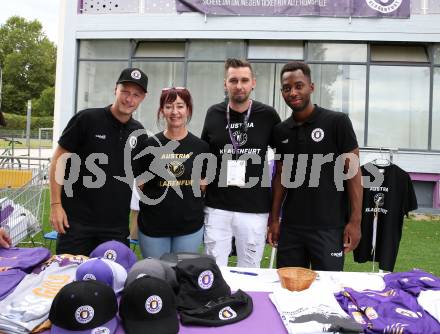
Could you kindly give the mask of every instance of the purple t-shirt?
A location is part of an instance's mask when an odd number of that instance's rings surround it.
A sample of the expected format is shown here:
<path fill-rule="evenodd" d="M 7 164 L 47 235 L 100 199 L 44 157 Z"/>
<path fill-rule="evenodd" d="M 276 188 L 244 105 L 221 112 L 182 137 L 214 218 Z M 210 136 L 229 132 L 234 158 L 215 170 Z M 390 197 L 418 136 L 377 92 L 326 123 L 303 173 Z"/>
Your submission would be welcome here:
<path fill-rule="evenodd" d="M 391 273 L 384 276 L 384 280 L 387 288 L 401 289 L 417 297 L 421 291 L 428 290 L 440 290 L 440 278 L 429 273 L 423 271 L 419 269 L 414 269 L 409 272 L 401 272 Z"/>
<path fill-rule="evenodd" d="M 9 269 L 11 270 L 4 271 L 0 271 L 0 300 L 2 300 L 8 296 L 8 295 L 14 291 L 15 287 L 19 284 L 26 274 L 26 273 L 19 269 Z"/>
<path fill-rule="evenodd" d="M 50 251 L 46 248 L 42 247 L 30 248 L 23 248 L 13 247 L 8 249 L 4 248 L 0 248 L 0 270 L 20 269 L 28 273 L 36 266 L 50 257 Z"/>
<path fill-rule="evenodd" d="M 402 290 L 396 289 L 386 289 L 379 291 L 366 290 L 361 293 L 347 287 L 345 290 L 335 295 L 337 300 L 345 312 L 347 312 L 352 318 L 363 326 L 365 333 L 396 333 L 431 334 L 440 333 L 440 324 L 418 304 L 417 299 L 410 294 Z"/>

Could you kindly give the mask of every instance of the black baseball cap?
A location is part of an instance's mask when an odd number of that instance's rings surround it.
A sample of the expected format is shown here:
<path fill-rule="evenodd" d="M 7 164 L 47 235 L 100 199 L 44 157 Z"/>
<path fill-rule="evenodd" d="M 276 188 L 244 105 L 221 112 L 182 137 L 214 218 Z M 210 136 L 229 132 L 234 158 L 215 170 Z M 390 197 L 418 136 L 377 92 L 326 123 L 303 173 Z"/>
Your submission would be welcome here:
<path fill-rule="evenodd" d="M 180 319 L 183 325 L 188 325 L 211 326 L 216 327 L 234 323 L 242 320 L 248 317 L 253 312 L 253 302 L 251 297 L 241 290 L 239 290 L 230 296 L 218 298 L 218 299 L 210 302 L 204 306 L 191 310 L 187 310 L 180 312 Z"/>
<path fill-rule="evenodd" d="M 146 74 L 138 68 L 125 68 L 121 73 L 116 83 L 117 84 L 128 82 L 131 82 L 137 84 L 146 92 L 147 92 L 148 80 L 148 78 Z"/>
<path fill-rule="evenodd" d="M 102 282 L 91 280 L 86 281 L 75 281 L 68 284 L 59 290 L 52 303 L 49 315 L 49 319 L 52 323 L 51 334 L 82 334 L 103 333 L 110 334 L 115 333 L 118 326 L 117 315 L 118 306 L 116 296 L 112 288 Z"/>
<path fill-rule="evenodd" d="M 127 334 L 146 334 L 150 333 L 159 334 L 171 334 L 178 333 L 179 329 L 179 324 L 176 307 L 176 302 L 174 293 L 170 285 L 163 280 L 155 277 L 147 276 L 143 276 L 133 281 L 124 291 L 120 301 L 119 310 L 119 314 L 125 330 Z"/>
<path fill-rule="evenodd" d="M 231 295 L 231 289 L 224 279 L 219 268 L 214 259 L 206 257 L 199 258 L 182 260 L 175 267 L 177 279 L 179 284 L 179 291 L 177 295 L 177 306 L 179 310 L 195 309 L 205 305 L 209 302 L 222 297 L 226 297 Z"/>

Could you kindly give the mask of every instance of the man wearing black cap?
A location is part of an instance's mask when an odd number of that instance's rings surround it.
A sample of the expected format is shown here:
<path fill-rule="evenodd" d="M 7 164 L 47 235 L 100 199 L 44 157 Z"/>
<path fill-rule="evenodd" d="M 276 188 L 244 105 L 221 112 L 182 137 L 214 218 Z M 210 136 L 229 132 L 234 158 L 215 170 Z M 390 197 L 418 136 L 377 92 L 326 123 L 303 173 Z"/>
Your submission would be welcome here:
<path fill-rule="evenodd" d="M 125 176 L 125 166 L 134 162 L 133 158 L 140 152 L 142 145 L 139 144 L 146 139 L 146 133 L 142 125 L 131 117 L 133 113 L 144 99 L 147 93 L 148 77 L 138 68 L 127 68 L 122 71 L 116 83 L 114 103 L 104 108 L 92 108 L 80 111 L 72 117 L 63 132 L 53 155 L 50 171 L 50 186 L 51 204 L 50 221 L 54 229 L 58 232 L 57 247 L 57 254 L 64 253 L 87 255 L 101 243 L 110 240 L 117 240 L 127 244 L 131 190 L 129 185 L 115 178 Z M 128 147 L 128 155 L 124 154 Z M 70 158 L 66 165 L 66 158 Z"/>

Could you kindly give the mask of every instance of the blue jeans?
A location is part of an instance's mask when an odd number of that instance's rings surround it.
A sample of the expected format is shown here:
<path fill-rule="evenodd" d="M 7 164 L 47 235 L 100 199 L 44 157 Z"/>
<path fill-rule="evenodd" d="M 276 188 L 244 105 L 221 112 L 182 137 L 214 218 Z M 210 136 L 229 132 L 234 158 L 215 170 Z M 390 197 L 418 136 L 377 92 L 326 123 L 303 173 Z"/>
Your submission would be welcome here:
<path fill-rule="evenodd" d="M 200 228 L 202 229 L 190 234 L 172 237 L 151 237 L 144 234 L 139 230 L 138 235 L 138 240 L 142 255 L 145 258 L 150 257 L 155 258 L 159 258 L 165 253 L 190 252 L 198 252 L 203 239 L 204 227 Z"/>

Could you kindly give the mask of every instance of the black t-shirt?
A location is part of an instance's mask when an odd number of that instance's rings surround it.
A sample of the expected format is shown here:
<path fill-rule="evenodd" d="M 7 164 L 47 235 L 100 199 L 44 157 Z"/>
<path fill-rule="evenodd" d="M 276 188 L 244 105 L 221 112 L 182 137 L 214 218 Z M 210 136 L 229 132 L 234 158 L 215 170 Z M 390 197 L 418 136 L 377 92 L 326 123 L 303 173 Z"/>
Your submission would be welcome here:
<path fill-rule="evenodd" d="M 404 217 L 410 211 L 417 209 L 417 201 L 412 182 L 407 172 L 406 172 L 396 165 L 392 164 L 391 165 L 377 168 L 383 169 L 384 180 L 381 186 L 375 187 L 364 187 L 363 196 L 363 204 L 361 228 L 362 232 L 362 237 L 358 246 L 354 251 L 354 261 L 362 263 L 373 260 L 372 251 L 373 226 L 374 214 L 378 211 L 376 242 L 375 260 L 379 262 L 379 268 L 388 271 L 393 271 L 397 256 L 402 233 L 402 229 Z M 372 181 L 374 178 L 370 171 L 375 167 L 370 163 L 361 167 L 362 175 Z M 376 208 L 376 203 L 379 203 Z"/>
<path fill-rule="evenodd" d="M 170 141 L 161 132 L 145 141 L 150 152 L 142 157 L 142 164 L 141 173 L 148 171 L 152 173 L 153 178 L 144 184 L 143 194 L 148 198 L 148 202 L 144 203 L 141 197 L 138 221 L 140 231 L 146 235 L 153 237 L 175 236 L 193 233 L 202 227 L 204 219 L 204 201 L 202 196 L 195 196 L 193 186 L 199 187 L 200 176 L 198 180 L 191 178 L 195 159 L 199 154 L 209 153 L 209 147 L 207 143 L 190 133 L 183 139 L 178 141 Z M 179 145 L 173 150 L 168 150 L 165 146 L 170 143 Z M 153 151 L 153 147 L 162 149 Z M 204 171 L 199 175 L 203 177 Z M 149 201 L 154 200 L 154 205 Z"/>
<path fill-rule="evenodd" d="M 238 142 L 237 153 L 233 149 L 229 132 L 226 115 L 227 101 L 212 106 L 208 109 L 201 138 L 209 144 L 210 150 L 217 158 L 217 170 L 215 180 L 208 185 L 206 197 L 206 205 L 213 208 L 237 212 L 256 213 L 268 213 L 271 205 L 270 186 L 268 179 L 270 173 L 266 155 L 268 146 L 273 146 L 271 140 L 274 126 L 279 123 L 280 119 L 275 109 L 257 101 L 253 101 L 249 118 L 247 132 L 243 128 L 244 118 L 247 112 L 240 113 L 230 109 L 230 118 L 231 133 Z M 254 163 L 249 159 L 246 164 L 246 183 L 248 184 L 250 178 L 257 178 L 258 182 L 250 188 L 234 186 L 226 186 L 226 171 L 227 159 L 222 163 L 222 157 L 225 150 L 225 145 L 229 145 L 230 148 L 226 150 L 227 155 L 233 153 L 231 158 L 235 159 L 243 154 L 261 158 L 259 162 Z M 261 183 L 263 176 L 266 180 L 265 185 Z M 266 174 L 262 176 L 265 169 Z"/>
<path fill-rule="evenodd" d="M 72 185 L 73 197 L 68 197 L 66 191 L 66 181 L 63 187 L 62 196 L 62 204 L 69 219 L 90 225 L 119 227 L 128 229 L 131 193 L 130 184 L 117 180 L 115 176 L 126 176 L 124 165 L 124 149 L 126 145 L 132 150 L 129 155 L 131 164 L 134 156 L 139 152 L 141 142 L 146 140 L 147 136 L 143 127 L 138 121 L 131 119 L 126 123 L 119 122 L 112 114 L 109 106 L 104 108 L 87 109 L 79 112 L 71 118 L 58 141 L 59 145 L 70 152 L 75 153 L 79 156 L 81 162 L 78 180 Z M 103 180 L 105 175 L 105 181 L 102 185 L 95 183 L 94 187 L 85 186 L 84 177 L 88 178 L 93 182 Z M 102 152 L 109 159 L 100 161 L 95 159 L 90 155 Z M 86 158 L 89 158 L 89 162 L 96 164 L 95 168 L 100 175 L 86 167 Z M 71 168 L 72 163 L 67 163 L 65 179 L 69 179 L 69 174 L 75 170 Z M 137 130 L 141 130 L 142 135 L 136 138 L 133 133 Z"/>
<path fill-rule="evenodd" d="M 301 228 L 342 228 L 346 223 L 348 212 L 348 197 L 345 184 L 335 183 L 335 173 L 337 157 L 344 153 L 350 152 L 358 147 L 356 137 L 350 120 L 346 114 L 325 109 L 315 105 L 314 110 L 308 120 L 301 124 L 297 123 L 292 116 L 276 126 L 274 133 L 276 149 L 276 153 L 281 155 L 283 163 L 283 168 L 287 168 L 289 161 L 293 161 L 290 181 L 295 183 L 287 188 L 287 193 L 283 206 L 283 213 L 282 220 L 284 224 Z M 326 162 L 319 167 L 321 156 Z"/>

